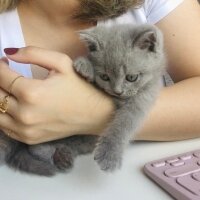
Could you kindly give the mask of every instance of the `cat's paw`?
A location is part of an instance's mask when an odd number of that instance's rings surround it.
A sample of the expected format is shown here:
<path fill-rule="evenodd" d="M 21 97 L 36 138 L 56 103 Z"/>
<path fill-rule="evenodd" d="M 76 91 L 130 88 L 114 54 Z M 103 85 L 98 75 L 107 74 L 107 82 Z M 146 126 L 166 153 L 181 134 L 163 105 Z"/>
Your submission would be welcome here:
<path fill-rule="evenodd" d="M 53 159 L 54 165 L 59 169 L 57 170 L 64 171 L 68 169 L 71 169 L 73 166 L 73 160 L 74 162 L 73 156 L 70 150 L 67 150 L 69 149 L 64 147 L 60 147 L 58 148 L 57 148 L 53 156 Z"/>
<path fill-rule="evenodd" d="M 78 59 L 74 61 L 73 66 L 76 72 L 81 75 L 81 76 L 85 78 L 90 82 L 92 82 L 94 78 L 93 75 L 93 68 L 92 70 L 91 66 L 89 62 L 88 64 L 84 58 L 78 58 Z"/>
<path fill-rule="evenodd" d="M 28 147 L 28 150 L 31 155 L 37 159 L 40 160 L 47 162 L 49 162 L 49 164 L 53 164 L 52 156 L 53 156 L 56 149 L 53 145 L 43 144 L 40 144 L 36 145 L 32 145 Z"/>
<path fill-rule="evenodd" d="M 104 138 L 100 140 L 95 150 L 94 160 L 96 160 L 99 165 L 101 169 L 101 170 L 108 171 L 113 171 L 120 168 L 121 166 L 122 160 L 122 156 L 120 152 L 116 149 L 116 145 L 112 142 L 109 140 L 105 138 Z"/>

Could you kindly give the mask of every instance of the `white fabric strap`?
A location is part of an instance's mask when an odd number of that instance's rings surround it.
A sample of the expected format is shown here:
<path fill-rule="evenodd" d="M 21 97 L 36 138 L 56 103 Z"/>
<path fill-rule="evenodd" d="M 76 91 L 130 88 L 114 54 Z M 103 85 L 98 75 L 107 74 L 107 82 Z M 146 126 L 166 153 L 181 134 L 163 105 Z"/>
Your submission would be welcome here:
<path fill-rule="evenodd" d="M 11 11 L 0 14 L 0 57 L 5 56 L 5 54 L 3 50 L 4 48 L 13 47 L 19 48 L 25 46 L 23 35 L 19 18 L 17 11 L 17 9 Z M 29 64 L 22 64 L 11 61 L 9 61 L 10 65 L 10 68 L 26 77 L 32 77 L 32 75 L 31 68 Z"/>
<path fill-rule="evenodd" d="M 172 11 L 184 1 L 185 0 L 146 0 L 144 5 L 144 9 L 147 20 L 148 23 L 155 24 L 170 13 Z"/>

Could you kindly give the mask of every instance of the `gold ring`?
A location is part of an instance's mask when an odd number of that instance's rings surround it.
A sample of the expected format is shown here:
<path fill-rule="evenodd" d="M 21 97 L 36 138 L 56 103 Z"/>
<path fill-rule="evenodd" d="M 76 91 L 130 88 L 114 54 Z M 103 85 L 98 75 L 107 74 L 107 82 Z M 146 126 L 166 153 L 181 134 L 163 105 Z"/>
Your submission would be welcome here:
<path fill-rule="evenodd" d="M 8 109 L 8 99 L 10 96 L 11 95 L 7 95 L 2 99 L 4 100 L 0 101 L 0 112 L 2 113 L 6 113 Z"/>
<path fill-rule="evenodd" d="M 4 96 L 1 102 L 0 100 L 0 113 L 6 113 L 8 109 L 8 98 L 10 97 L 12 88 L 16 80 L 24 76 L 20 75 L 16 77 L 11 83 L 9 87 L 9 92 L 7 96 L 6 94 L 5 98 Z"/>
<path fill-rule="evenodd" d="M 22 77 L 25 77 L 21 75 L 20 75 L 16 77 L 11 83 L 9 87 L 9 95 L 11 95 L 11 91 L 14 84 L 16 80 Z"/>

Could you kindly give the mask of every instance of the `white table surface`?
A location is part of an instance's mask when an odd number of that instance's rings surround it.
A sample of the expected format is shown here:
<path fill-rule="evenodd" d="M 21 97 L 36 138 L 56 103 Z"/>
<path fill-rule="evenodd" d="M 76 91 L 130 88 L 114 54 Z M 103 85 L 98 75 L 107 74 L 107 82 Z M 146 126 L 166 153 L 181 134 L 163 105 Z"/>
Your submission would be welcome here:
<path fill-rule="evenodd" d="M 0 199 L 3 200 L 132 200 L 136 199 L 147 200 L 169 200 L 173 198 L 161 189 L 154 183 L 146 177 L 142 171 L 143 165 L 147 162 L 167 156 L 182 153 L 200 148 L 200 139 L 196 139 L 192 140 L 175 142 L 137 142 L 129 146 L 125 153 L 123 165 L 122 169 L 112 174 L 105 173 L 99 170 L 97 165 L 93 160 L 93 155 L 82 156 L 76 159 L 74 170 L 67 174 L 60 174 L 50 178 L 34 176 L 15 172 L 5 166 L 0 167 Z"/>

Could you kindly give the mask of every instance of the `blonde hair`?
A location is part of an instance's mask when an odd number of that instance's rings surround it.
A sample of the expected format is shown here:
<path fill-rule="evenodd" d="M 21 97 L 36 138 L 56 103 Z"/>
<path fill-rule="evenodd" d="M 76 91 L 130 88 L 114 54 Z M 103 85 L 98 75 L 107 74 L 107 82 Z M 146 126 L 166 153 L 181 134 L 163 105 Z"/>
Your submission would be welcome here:
<path fill-rule="evenodd" d="M 102 20 L 110 18 L 116 17 L 126 12 L 128 9 L 133 8 L 137 8 L 141 6 L 144 2 L 146 0 L 79 0 L 80 2 L 81 7 L 77 13 L 77 17 L 76 15 L 75 17 L 82 20 L 86 20 L 93 21 Z"/>
<path fill-rule="evenodd" d="M 120 15 L 126 12 L 131 7 L 135 8 L 143 4 L 145 0 L 77 0 L 80 1 L 80 7 L 75 14 L 74 17 L 81 20 L 88 21 L 96 21 L 102 19 L 112 18 Z M 21 0 L 0 0 L 0 13 L 1 13 L 8 10 L 16 8 L 18 4 Z"/>
<path fill-rule="evenodd" d="M 1 13 L 5 11 L 13 9 L 17 7 L 19 0 L 0 0 L 0 13 Z"/>

